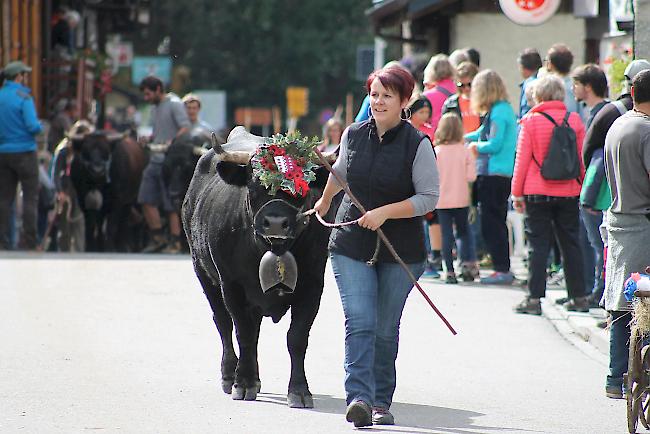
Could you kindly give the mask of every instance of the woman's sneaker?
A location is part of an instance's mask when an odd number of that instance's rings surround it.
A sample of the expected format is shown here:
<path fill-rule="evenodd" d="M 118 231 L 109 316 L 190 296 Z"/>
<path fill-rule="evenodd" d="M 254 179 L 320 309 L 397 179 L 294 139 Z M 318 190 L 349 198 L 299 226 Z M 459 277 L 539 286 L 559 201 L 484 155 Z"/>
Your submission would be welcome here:
<path fill-rule="evenodd" d="M 347 408 L 345 416 L 347 421 L 353 423 L 355 427 L 361 427 L 370 426 L 373 424 L 372 411 L 371 407 L 365 402 L 361 400 L 354 400 Z"/>
<path fill-rule="evenodd" d="M 513 309 L 515 313 L 527 314 L 536 315 L 541 315 L 542 311 L 541 306 L 541 299 L 537 298 L 526 297 L 523 301 L 516 305 Z"/>
<path fill-rule="evenodd" d="M 479 274 L 479 269 L 476 264 L 472 264 L 462 263 L 461 266 L 461 279 L 465 282 L 471 282 L 475 281 L 475 279 L 480 277 Z"/>
<path fill-rule="evenodd" d="M 446 280 L 445 279 L 446 284 L 458 284 L 458 281 L 454 273 L 447 273 Z"/>
<path fill-rule="evenodd" d="M 395 425 L 394 417 L 389 410 L 382 407 L 372 407 L 372 423 L 376 425 Z"/>

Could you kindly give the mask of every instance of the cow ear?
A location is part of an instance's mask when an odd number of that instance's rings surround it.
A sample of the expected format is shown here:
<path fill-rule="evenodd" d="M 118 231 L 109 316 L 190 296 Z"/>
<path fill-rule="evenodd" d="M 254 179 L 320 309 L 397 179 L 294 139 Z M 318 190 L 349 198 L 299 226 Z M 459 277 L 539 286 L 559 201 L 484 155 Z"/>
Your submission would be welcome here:
<path fill-rule="evenodd" d="M 329 172 L 325 167 L 321 166 L 315 171 L 316 179 L 314 182 L 315 187 L 323 190 L 327 182 L 329 176 Z"/>
<path fill-rule="evenodd" d="M 219 175 L 226 183 L 242 187 L 248 185 L 252 177 L 252 169 L 250 165 L 240 165 L 235 163 L 220 161 L 217 165 L 217 171 Z"/>

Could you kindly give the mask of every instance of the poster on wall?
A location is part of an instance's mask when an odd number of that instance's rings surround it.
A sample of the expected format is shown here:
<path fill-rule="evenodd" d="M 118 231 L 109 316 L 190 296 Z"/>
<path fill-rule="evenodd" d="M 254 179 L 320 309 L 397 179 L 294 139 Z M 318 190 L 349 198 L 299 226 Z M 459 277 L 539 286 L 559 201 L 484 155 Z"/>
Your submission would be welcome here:
<path fill-rule="evenodd" d="M 525 26 L 530 26 L 539 25 L 545 22 L 553 16 L 560 6 L 561 0 L 499 0 L 500 7 L 506 16 L 512 21 L 517 24 Z"/>

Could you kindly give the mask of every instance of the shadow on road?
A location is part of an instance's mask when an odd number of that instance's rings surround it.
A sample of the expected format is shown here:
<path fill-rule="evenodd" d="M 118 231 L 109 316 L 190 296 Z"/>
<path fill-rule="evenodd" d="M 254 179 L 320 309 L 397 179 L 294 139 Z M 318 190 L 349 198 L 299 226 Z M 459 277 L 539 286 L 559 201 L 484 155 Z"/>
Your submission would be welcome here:
<path fill-rule="evenodd" d="M 390 409 L 395 414 L 398 424 L 395 428 L 383 426 L 375 426 L 366 428 L 375 432 L 387 432 L 421 434 L 428 434 L 432 431 L 444 433 L 471 434 L 478 432 L 535 432 L 530 430 L 523 430 L 519 428 L 495 427 L 476 425 L 473 419 L 484 416 L 484 414 L 465 410 L 417 404 L 394 402 Z M 323 413 L 336 414 L 343 416 L 346 406 L 345 400 L 327 395 L 313 395 L 315 408 L 306 410 Z M 260 402 L 282 405 L 286 406 L 286 395 L 261 392 L 256 399 Z M 420 431 L 416 429 L 425 429 L 428 431 Z"/>

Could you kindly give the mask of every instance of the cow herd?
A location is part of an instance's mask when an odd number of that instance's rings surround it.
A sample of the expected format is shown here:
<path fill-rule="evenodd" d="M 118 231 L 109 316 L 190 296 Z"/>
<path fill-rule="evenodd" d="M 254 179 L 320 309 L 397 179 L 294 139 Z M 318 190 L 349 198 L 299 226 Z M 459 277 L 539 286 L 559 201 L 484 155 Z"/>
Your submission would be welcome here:
<path fill-rule="evenodd" d="M 55 245 L 58 251 L 81 250 L 96 252 L 108 251 L 125 252 L 138 252 L 142 250 L 149 235 L 137 200 L 142 174 L 151 153 L 163 151 L 159 147 L 142 145 L 130 136 L 104 131 L 85 130 L 68 135 L 65 145 L 59 147 L 55 153 L 53 177 L 60 193 L 54 220 L 47 235 L 46 243 Z M 206 150 L 202 148 L 204 138 L 184 134 L 175 139 L 169 146 L 165 146 L 164 181 L 178 213 L 199 156 Z M 69 240 L 76 235 L 84 240 Z"/>

